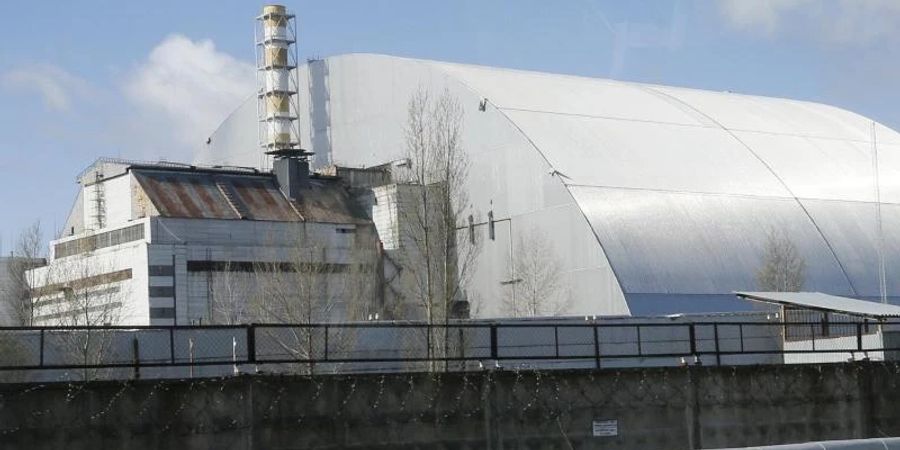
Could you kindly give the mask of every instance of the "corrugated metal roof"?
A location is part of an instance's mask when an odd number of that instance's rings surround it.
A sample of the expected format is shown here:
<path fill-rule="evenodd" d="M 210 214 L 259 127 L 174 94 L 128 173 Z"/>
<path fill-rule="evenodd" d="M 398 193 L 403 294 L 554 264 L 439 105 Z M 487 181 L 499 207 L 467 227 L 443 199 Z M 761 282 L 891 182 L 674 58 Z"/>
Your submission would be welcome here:
<path fill-rule="evenodd" d="M 757 301 L 817 310 L 843 313 L 851 315 L 878 318 L 900 317 L 900 306 L 880 303 L 824 294 L 817 292 L 736 292 L 737 296 L 745 299 Z"/>
<path fill-rule="evenodd" d="M 210 170 L 176 170 L 147 167 L 131 168 L 134 176 L 160 214 L 165 217 L 223 219 L 241 219 L 275 221 L 304 221 L 334 223 L 369 223 L 367 215 L 353 202 L 344 186 L 336 179 L 311 177 L 308 187 L 303 190 L 299 199 L 291 201 L 281 191 L 274 177 L 269 174 L 257 174 Z"/>
<path fill-rule="evenodd" d="M 368 223 L 369 219 L 366 214 L 350 197 L 345 187 L 337 180 L 311 178 L 308 187 L 304 188 L 299 199 L 293 203 L 305 220 L 315 222 L 338 223 Z"/>
<path fill-rule="evenodd" d="M 133 169 L 133 175 L 163 217 L 226 219 L 243 219 L 277 221 L 301 221 L 302 219 L 279 189 L 274 179 L 268 175 L 250 175 L 193 171 L 177 171 L 146 169 Z"/>

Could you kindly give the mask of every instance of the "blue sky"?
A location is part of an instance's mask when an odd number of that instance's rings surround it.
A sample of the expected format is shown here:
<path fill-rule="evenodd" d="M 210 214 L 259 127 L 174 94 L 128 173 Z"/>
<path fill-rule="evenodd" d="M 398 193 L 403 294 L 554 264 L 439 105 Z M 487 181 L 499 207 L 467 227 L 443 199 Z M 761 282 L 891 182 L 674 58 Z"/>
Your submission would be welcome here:
<path fill-rule="evenodd" d="M 310 57 L 355 52 L 367 52 L 775 96 L 819 101 L 847 108 L 900 130 L 900 2 L 893 0 L 677 0 L 642 2 L 603 0 L 535 1 L 332 0 L 284 2 L 299 17 L 301 56 Z M 75 176 L 99 155 L 141 159 L 191 159 L 191 152 L 241 100 L 252 93 L 253 19 L 263 3 L 243 1 L 183 1 L 123 2 L 85 1 L 0 2 L 0 132 L 0 237 L 3 253 L 8 253 L 18 232 L 37 219 L 49 233 L 62 225 L 76 194 Z"/>

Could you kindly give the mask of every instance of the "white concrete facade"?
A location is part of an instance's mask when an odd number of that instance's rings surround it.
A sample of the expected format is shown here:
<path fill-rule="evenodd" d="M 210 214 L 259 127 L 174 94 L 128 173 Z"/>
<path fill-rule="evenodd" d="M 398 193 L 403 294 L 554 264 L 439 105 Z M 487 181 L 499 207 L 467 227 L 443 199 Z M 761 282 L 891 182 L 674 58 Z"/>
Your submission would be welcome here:
<path fill-rule="evenodd" d="M 365 305 L 347 291 L 351 269 L 374 261 L 379 253 L 374 227 L 368 222 L 338 223 L 305 221 L 280 197 L 281 210 L 276 210 L 271 195 L 282 196 L 275 187 L 264 192 L 262 182 L 273 183 L 266 175 L 207 172 L 196 173 L 191 169 L 166 167 L 152 168 L 154 175 L 139 183 L 133 170 L 100 162 L 87 171 L 84 182 L 68 226 L 71 235 L 50 242 L 49 264 L 33 271 L 38 291 L 36 302 L 36 325 L 178 325 L 220 323 L 230 320 L 253 320 L 249 317 L 225 317 L 215 312 L 223 279 L 243 287 L 235 308 L 248 301 L 258 280 L 257 270 L 279 270 L 286 265 L 312 267 L 310 279 L 323 286 L 320 300 L 327 298 L 329 305 L 312 321 L 360 320 L 380 306 L 377 293 L 368 293 Z M 201 217 L 215 213 L 224 218 L 239 213 L 247 215 L 288 214 L 284 220 L 263 220 Z M 198 180 L 227 176 L 235 179 L 230 187 L 210 182 L 210 191 L 197 186 Z M 168 214 L 185 210 L 198 217 L 169 217 L 159 212 L 168 208 Z M 96 177 L 92 172 L 104 167 L 108 176 Z M 211 199 L 210 192 L 223 192 L 222 199 Z M 102 192 L 103 200 L 98 208 L 97 192 Z M 291 269 L 286 267 L 283 277 L 289 280 Z M 233 211 L 218 203 L 227 202 L 232 204 Z M 224 191 L 231 188 L 231 198 Z M 238 204 L 240 198 L 249 203 Z"/>

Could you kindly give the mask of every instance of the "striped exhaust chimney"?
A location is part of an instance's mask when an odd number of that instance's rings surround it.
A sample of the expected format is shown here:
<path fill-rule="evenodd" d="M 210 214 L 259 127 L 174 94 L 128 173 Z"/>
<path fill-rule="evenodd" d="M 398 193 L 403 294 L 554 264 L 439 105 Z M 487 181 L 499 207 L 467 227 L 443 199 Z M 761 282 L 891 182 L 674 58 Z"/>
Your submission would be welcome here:
<path fill-rule="evenodd" d="M 296 24 L 294 15 L 289 13 L 283 5 L 268 5 L 263 7 L 262 14 L 256 19 L 256 50 L 258 101 L 257 107 L 259 123 L 259 144 L 268 155 L 279 151 L 300 149 L 299 126 L 297 122 L 298 105 L 296 104 L 298 87 L 297 72 Z"/>

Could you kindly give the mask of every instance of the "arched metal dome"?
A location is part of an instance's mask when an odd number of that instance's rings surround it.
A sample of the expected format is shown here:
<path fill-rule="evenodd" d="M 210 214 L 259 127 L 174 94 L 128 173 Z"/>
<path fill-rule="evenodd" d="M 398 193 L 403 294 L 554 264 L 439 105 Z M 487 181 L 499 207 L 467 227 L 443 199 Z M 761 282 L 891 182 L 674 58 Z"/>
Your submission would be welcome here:
<path fill-rule="evenodd" d="M 806 265 L 804 289 L 863 298 L 879 297 L 876 198 L 880 196 L 888 297 L 900 297 L 900 279 L 890 275 L 900 270 L 900 134 L 876 124 L 879 185 L 876 191 L 872 120 L 842 109 L 807 102 L 355 53 L 313 62 L 300 69 L 301 83 L 310 87 L 302 96 L 304 146 L 316 152 L 316 164 L 373 165 L 401 157 L 408 98 L 419 86 L 437 92 L 448 89 L 465 108 L 464 143 L 472 162 L 470 181 L 473 214 L 509 218 L 509 227 L 483 249 L 470 294 L 484 304 L 481 315 L 495 315 L 510 268 L 509 255 L 522 232 L 533 229 L 552 240 L 573 296 L 569 314 L 646 314 L 743 309 L 731 292 L 756 289 L 767 234 L 775 228 L 793 242 Z M 255 149 L 255 112 L 245 105 L 219 129 L 200 162 L 258 165 L 260 151 Z"/>

